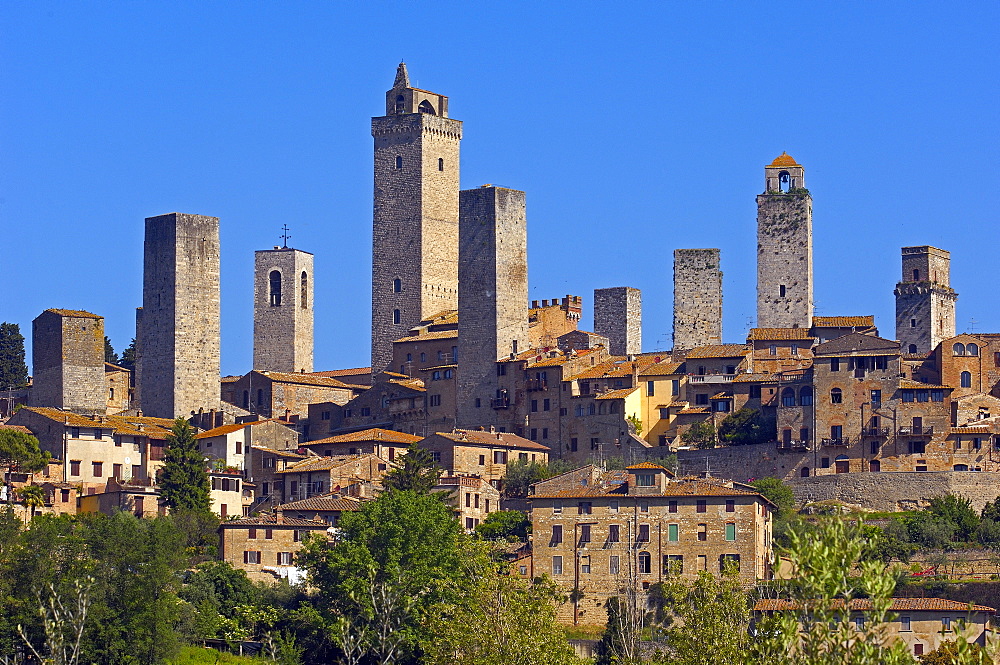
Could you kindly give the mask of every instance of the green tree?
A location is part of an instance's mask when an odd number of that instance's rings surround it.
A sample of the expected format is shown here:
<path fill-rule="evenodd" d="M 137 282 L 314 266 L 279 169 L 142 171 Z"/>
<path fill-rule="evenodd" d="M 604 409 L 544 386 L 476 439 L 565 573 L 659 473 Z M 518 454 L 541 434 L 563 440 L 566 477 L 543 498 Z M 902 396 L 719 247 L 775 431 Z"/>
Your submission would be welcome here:
<path fill-rule="evenodd" d="M 958 641 L 945 641 L 936 649 L 918 657 L 921 665 L 992 665 L 993 659 L 989 658 L 988 653 L 978 644 L 963 643 Z"/>
<path fill-rule="evenodd" d="M 761 494 L 773 503 L 781 511 L 789 512 L 794 510 L 796 503 L 793 491 L 791 487 L 779 479 L 772 477 L 765 477 L 754 481 L 750 484 Z"/>
<path fill-rule="evenodd" d="M 44 507 L 45 503 L 45 491 L 41 486 L 35 485 L 28 485 L 20 488 L 16 491 L 21 496 L 21 500 L 30 511 L 30 517 L 34 518 L 36 508 Z"/>
<path fill-rule="evenodd" d="M 527 536 L 531 529 L 531 522 L 523 512 L 512 510 L 504 510 L 491 513 L 474 529 L 481 538 L 491 541 L 504 540 L 515 542 L 522 542 L 527 541 Z"/>
<path fill-rule="evenodd" d="M 134 373 L 136 361 L 136 341 L 134 337 L 130 342 L 129 346 L 124 349 L 117 364 L 122 367 L 127 369 Z"/>
<path fill-rule="evenodd" d="M 720 424 L 718 430 L 719 439 L 725 445 L 746 445 L 763 443 L 774 440 L 775 432 L 774 422 L 766 420 L 760 410 L 744 407 L 726 417 Z"/>
<path fill-rule="evenodd" d="M 641 437 L 644 428 L 643 427 L 642 421 L 636 414 L 632 414 L 625 419 L 629 424 L 637 437 Z"/>
<path fill-rule="evenodd" d="M 940 496 L 929 499 L 929 507 L 925 510 L 935 517 L 954 526 L 953 539 L 960 542 L 967 542 L 974 539 L 974 535 L 979 524 L 979 517 L 971 507 L 971 500 L 951 493 Z"/>
<path fill-rule="evenodd" d="M 434 460 L 431 452 L 416 443 L 412 443 L 397 464 L 384 475 L 382 481 L 385 488 L 400 490 L 410 490 L 418 493 L 427 494 L 437 485 L 443 470 Z"/>
<path fill-rule="evenodd" d="M 37 438 L 27 433 L 12 429 L 0 429 L 0 466 L 14 472 L 22 472 L 35 473 L 44 470 L 50 459 L 50 454 L 40 449 Z M 13 498 L 12 487 L 7 487 L 7 494 L 8 504 Z M 5 482 L 8 475 L 4 475 Z"/>
<path fill-rule="evenodd" d="M 505 498 L 523 498 L 528 496 L 528 490 L 530 485 L 548 478 L 552 475 L 547 465 L 532 461 L 518 459 L 508 464 L 503 482 L 503 494 Z"/>
<path fill-rule="evenodd" d="M 705 449 L 714 448 L 716 443 L 716 431 L 714 426 L 711 421 L 705 420 L 691 425 L 688 430 L 682 434 L 681 439 L 685 444 Z"/>
<path fill-rule="evenodd" d="M 194 428 L 183 418 L 177 418 L 167 437 L 164 453 L 164 463 L 158 479 L 164 501 L 172 510 L 190 511 L 208 513 L 211 507 L 210 488 L 205 459 L 197 447 Z"/>
<path fill-rule="evenodd" d="M 19 324 L 4 322 L 0 324 L 0 389 L 19 388 L 27 385 L 28 375 L 28 370 L 25 360 L 24 338 L 20 331 Z"/>
<path fill-rule="evenodd" d="M 104 338 L 104 350 L 105 362 L 117 365 L 120 363 L 120 359 L 114 349 L 109 337 L 105 335 Z"/>

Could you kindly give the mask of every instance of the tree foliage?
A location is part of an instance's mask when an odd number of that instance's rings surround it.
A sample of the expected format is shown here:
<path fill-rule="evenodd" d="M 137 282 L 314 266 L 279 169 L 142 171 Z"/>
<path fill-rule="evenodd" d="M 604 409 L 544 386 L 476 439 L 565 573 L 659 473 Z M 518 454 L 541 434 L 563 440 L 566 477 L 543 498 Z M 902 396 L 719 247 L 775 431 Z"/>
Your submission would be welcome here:
<path fill-rule="evenodd" d="M 952 493 L 948 493 L 942 496 L 932 497 L 929 501 L 927 512 L 939 521 L 949 524 L 953 527 L 952 539 L 964 542 L 972 540 L 979 523 L 979 517 L 971 507 L 971 500 Z"/>
<path fill-rule="evenodd" d="M 485 540 L 494 541 L 502 540 L 516 542 L 525 542 L 531 529 L 531 523 L 526 514 L 520 511 L 510 510 L 503 510 L 491 513 L 475 528 L 476 534 Z"/>
<path fill-rule="evenodd" d="M 177 418 L 167 437 L 164 453 L 164 463 L 158 479 L 164 501 L 172 510 L 190 511 L 206 513 L 210 511 L 211 503 L 209 479 L 203 454 L 198 449 L 194 429 L 184 418 Z"/>
<path fill-rule="evenodd" d="M 124 349 L 119 359 L 118 365 L 135 373 L 136 355 L 136 341 L 134 337 L 130 342 L 129 346 Z"/>
<path fill-rule="evenodd" d="M 711 421 L 705 420 L 691 425 L 688 430 L 681 435 L 682 442 L 688 445 L 693 445 L 699 448 L 714 448 L 716 443 L 716 430 Z"/>
<path fill-rule="evenodd" d="M 774 440 L 775 432 L 775 424 L 764 417 L 761 410 L 745 407 L 725 417 L 718 427 L 718 438 L 725 445 L 746 445 L 763 443 Z"/>
<path fill-rule="evenodd" d="M 30 434 L 15 429 L 0 429 L 0 467 L 6 467 L 13 471 L 35 473 L 44 470 L 51 457 L 49 453 L 40 449 L 38 439 Z"/>
<path fill-rule="evenodd" d="M 24 338 L 20 331 L 19 324 L 4 322 L 0 324 L 0 389 L 19 388 L 27 385 L 28 375 L 28 368 L 25 362 L 25 355 Z"/>
<path fill-rule="evenodd" d="M 431 452 L 415 443 L 407 447 L 407 452 L 398 460 L 396 465 L 383 476 L 382 482 L 386 488 L 398 490 L 407 490 L 425 494 L 429 493 L 437 485 L 443 470 L 434 460 Z"/>
<path fill-rule="evenodd" d="M 105 335 L 104 338 L 104 362 L 118 365 L 120 362 L 118 355 L 115 351 L 113 346 L 109 337 Z"/>

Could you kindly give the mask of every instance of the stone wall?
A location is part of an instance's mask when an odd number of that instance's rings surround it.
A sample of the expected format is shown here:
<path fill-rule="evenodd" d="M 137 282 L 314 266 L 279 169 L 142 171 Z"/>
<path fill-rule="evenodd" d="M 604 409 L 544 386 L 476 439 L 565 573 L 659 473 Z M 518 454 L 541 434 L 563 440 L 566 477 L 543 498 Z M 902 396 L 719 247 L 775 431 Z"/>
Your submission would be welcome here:
<path fill-rule="evenodd" d="M 833 500 L 860 506 L 868 510 L 887 511 L 908 510 L 926 506 L 930 498 L 950 493 L 958 494 L 971 500 L 973 509 L 980 512 L 986 503 L 995 500 L 1000 493 L 1000 483 L 995 473 L 956 472 L 910 472 L 906 473 L 854 473 L 793 479 L 791 484 L 798 502 Z"/>
<path fill-rule="evenodd" d="M 609 341 L 609 350 L 612 355 L 636 355 L 641 353 L 641 290 L 631 287 L 613 287 L 594 290 L 594 327 L 597 334 L 606 337 Z"/>
<path fill-rule="evenodd" d="M 904 352 L 926 354 L 934 350 L 941 341 L 955 335 L 955 303 L 958 296 L 950 286 L 950 252 L 929 246 L 902 247 L 902 278 L 894 291 L 896 299 L 896 334 Z"/>
<path fill-rule="evenodd" d="M 673 349 L 690 349 L 700 346 L 722 343 L 722 273 L 720 269 L 720 249 L 675 249 L 674 257 Z"/>
<path fill-rule="evenodd" d="M 255 251 L 254 296 L 254 352 L 253 369 L 286 372 L 313 372 L 313 333 L 314 289 L 313 254 L 289 248 Z M 276 271 L 280 276 L 278 293 L 272 293 L 271 275 Z"/>
<path fill-rule="evenodd" d="M 104 372 L 104 318 L 84 311 L 50 309 L 37 316 L 32 325 L 32 349 L 33 383 L 31 394 L 31 405 L 61 408 L 88 414 L 105 413 L 107 409 L 107 396 Z"/>

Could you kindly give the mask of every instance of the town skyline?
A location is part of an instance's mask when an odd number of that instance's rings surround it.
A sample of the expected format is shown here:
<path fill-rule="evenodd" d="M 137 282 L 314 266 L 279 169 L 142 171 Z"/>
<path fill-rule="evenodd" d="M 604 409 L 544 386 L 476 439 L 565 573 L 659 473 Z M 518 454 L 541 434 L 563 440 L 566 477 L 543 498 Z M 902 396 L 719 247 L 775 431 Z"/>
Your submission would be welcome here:
<path fill-rule="evenodd" d="M 253 251 L 278 245 L 282 224 L 292 227 L 290 245 L 316 255 L 316 370 L 368 365 L 370 309 L 371 141 L 367 126 L 391 84 L 398 55 L 407 61 L 415 85 L 450 97 L 452 118 L 464 121 L 461 189 L 490 182 L 527 191 L 529 299 L 583 295 L 583 329 L 592 329 L 593 288 L 628 285 L 642 289 L 644 350 L 670 348 L 673 248 L 721 247 L 724 278 L 724 340 L 741 343 L 755 311 L 755 196 L 763 191 L 763 167 L 784 150 L 806 167 L 814 202 L 817 315 L 875 315 L 882 336 L 894 337 L 892 288 L 899 279 L 899 247 L 930 244 L 951 251 L 958 332 L 1000 330 L 988 281 L 978 279 L 985 250 L 996 238 L 995 137 L 971 128 L 990 121 L 991 82 L 984 30 L 967 17 L 915 15 L 909 29 L 868 41 L 891 17 L 886 15 L 863 27 L 830 15 L 826 41 L 806 44 L 819 14 L 800 17 L 790 38 L 801 54 L 795 65 L 813 64 L 817 73 L 737 81 L 771 56 L 757 46 L 783 32 L 760 17 L 748 17 L 763 33 L 728 46 L 713 44 L 719 63 L 696 63 L 683 49 L 698 31 L 666 44 L 635 44 L 625 53 L 618 33 L 588 57 L 557 57 L 548 68 L 519 69 L 523 56 L 488 56 L 485 44 L 460 62 L 421 47 L 362 43 L 351 64 L 331 66 L 353 41 L 328 49 L 308 30 L 298 56 L 278 57 L 278 43 L 265 43 L 259 52 L 222 53 L 226 44 L 241 44 L 239 28 L 220 35 L 219 48 L 194 49 L 168 61 L 142 49 L 132 63 L 115 62 L 107 40 L 133 22 L 157 16 L 156 10 L 133 9 L 113 25 L 102 12 L 74 17 L 99 28 L 77 63 L 54 57 L 24 66 L 4 82 L 3 217 L 13 251 L 4 254 L 10 277 L 1 318 L 18 323 L 27 338 L 32 319 L 48 307 L 85 309 L 105 317 L 108 334 L 120 353 L 134 334 L 134 308 L 141 304 L 142 219 L 172 211 L 220 217 L 222 256 L 222 372 L 245 373 L 251 360 Z M 52 18 L 18 7 L 10 53 L 19 49 L 33 26 L 48 25 L 47 46 L 70 26 L 73 10 Z M 195 113 L 175 112 L 153 92 L 208 96 Z M 302 26 L 306 15 L 275 17 L 263 11 L 245 15 L 243 29 L 277 18 L 276 32 Z M 590 36 L 597 28 L 577 18 L 563 38 L 537 52 L 552 55 L 565 38 Z M 703 79 L 711 75 L 746 105 L 727 104 Z M 540 14 L 522 43 L 540 48 L 546 16 Z M 234 75 L 231 83 L 196 67 L 200 55 Z M 837 34 L 865 41 L 865 53 L 837 51 Z M 271 62 L 277 62 L 256 82 L 240 66 Z M 747 12 L 726 19 L 709 41 L 721 40 Z M 964 42 L 942 37 L 939 49 L 926 36 L 966 30 Z M 788 127 L 780 127 L 782 98 L 790 98 Z M 362 14 L 340 30 L 367 25 L 375 17 Z M 907 43 L 927 49 L 904 57 L 895 50 Z M 677 27 L 660 15 L 651 22 L 669 32 Z M 615 77 L 614 65 L 630 62 L 629 76 Z M 136 76 L 137 90 L 116 84 L 126 75 Z M 392 21 L 427 21 L 413 13 L 393 17 Z M 833 66 L 822 59 L 838 52 L 846 61 Z M 484 62 L 493 65 L 493 78 L 476 73 Z M 317 17 L 323 27 L 338 16 L 332 11 Z M 51 103 L 61 93 L 81 105 Z M 46 260 L 56 261 L 57 269 L 37 273 Z M 741 47 L 754 56 L 736 66 Z M 271 100 L 271 85 L 289 95 Z M 292 75 L 291 67 L 309 61 L 306 70 Z"/>

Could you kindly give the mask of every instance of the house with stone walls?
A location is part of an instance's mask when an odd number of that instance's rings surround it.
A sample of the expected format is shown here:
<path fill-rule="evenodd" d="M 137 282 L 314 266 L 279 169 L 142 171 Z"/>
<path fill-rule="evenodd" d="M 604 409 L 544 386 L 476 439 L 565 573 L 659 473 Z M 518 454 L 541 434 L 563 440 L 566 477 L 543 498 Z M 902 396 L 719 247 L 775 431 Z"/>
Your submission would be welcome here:
<path fill-rule="evenodd" d="M 308 404 L 326 401 L 344 405 L 362 391 L 364 387 L 350 386 L 335 378 L 306 373 L 275 372 L 264 370 L 253 370 L 238 380 L 221 384 L 223 400 L 237 407 L 262 417 L 290 420 L 294 417 L 305 418 L 308 413 Z"/>
<path fill-rule="evenodd" d="M 305 576 L 296 566 L 295 558 L 308 534 L 327 535 L 329 527 L 327 521 L 286 517 L 281 509 L 271 513 L 262 513 L 254 516 L 222 522 L 218 528 L 219 540 L 219 559 L 245 572 L 253 582 L 274 582 L 280 579 L 286 579 L 293 583 L 300 583 Z"/>
<path fill-rule="evenodd" d="M 130 409 L 134 398 L 134 390 L 131 383 L 131 371 L 115 364 L 104 362 L 104 369 L 105 385 L 107 393 L 106 415 L 113 415 L 120 414 Z"/>
<path fill-rule="evenodd" d="M 337 435 L 303 443 L 300 448 L 324 457 L 363 454 L 372 454 L 391 462 L 395 461 L 397 456 L 405 453 L 409 445 L 420 441 L 422 437 L 397 431 L 378 428 L 373 428 L 365 430 Z"/>
<path fill-rule="evenodd" d="M 285 421 L 267 419 L 224 425 L 196 434 L 198 449 L 205 457 L 212 468 L 220 467 L 241 470 L 248 469 L 247 459 L 252 456 L 252 449 L 260 447 L 275 450 L 295 450 L 298 446 L 298 433 Z"/>
<path fill-rule="evenodd" d="M 330 457 L 308 456 L 289 465 L 274 474 L 281 480 L 276 480 L 274 488 L 278 490 L 283 502 L 303 499 L 332 491 L 336 492 L 343 488 L 358 482 L 378 482 L 389 468 L 389 461 L 371 453 Z"/>
<path fill-rule="evenodd" d="M 277 509 L 281 511 L 284 515 L 292 518 L 323 522 L 332 527 L 336 527 L 340 520 L 341 515 L 346 512 L 357 512 L 362 504 L 360 499 L 334 492 L 318 495 L 280 505 Z"/>
<path fill-rule="evenodd" d="M 485 479 L 478 476 L 463 476 L 445 475 L 440 478 L 433 491 L 438 492 L 448 492 L 446 502 L 454 508 L 457 518 L 467 532 L 473 532 L 478 525 L 491 513 L 501 510 L 501 496 L 499 491 Z"/>
<path fill-rule="evenodd" d="M 492 428 L 488 430 L 469 430 L 457 429 L 450 432 L 438 432 L 421 440 L 418 445 L 430 451 L 435 461 L 450 474 L 457 476 L 478 476 L 498 489 L 502 489 L 502 483 L 508 464 L 517 460 L 547 464 L 549 451 L 547 446 L 510 433 Z"/>

